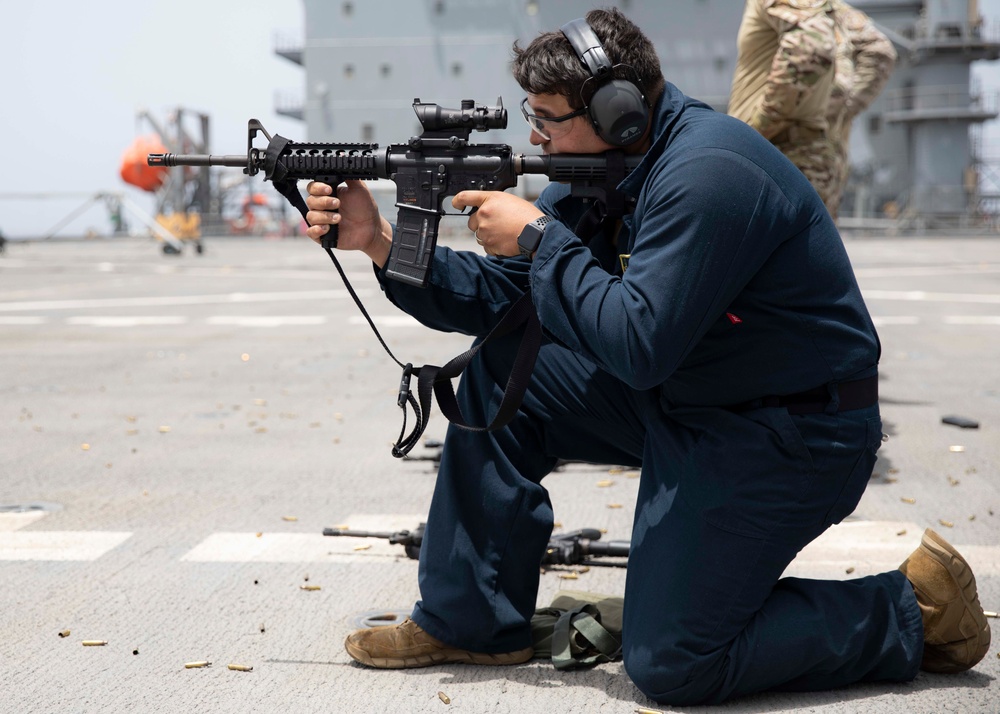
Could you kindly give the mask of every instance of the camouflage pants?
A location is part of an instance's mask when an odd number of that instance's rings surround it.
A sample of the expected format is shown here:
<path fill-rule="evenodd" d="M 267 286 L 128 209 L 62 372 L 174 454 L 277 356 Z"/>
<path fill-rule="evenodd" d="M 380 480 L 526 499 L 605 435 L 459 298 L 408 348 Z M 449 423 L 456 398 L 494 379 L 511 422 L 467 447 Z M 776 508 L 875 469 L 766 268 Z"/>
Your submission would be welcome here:
<path fill-rule="evenodd" d="M 835 142 L 823 134 L 810 137 L 790 137 L 779 135 L 774 142 L 777 148 L 802 171 L 820 196 L 832 217 L 836 219 L 841 196 L 846 180 L 846 161 Z"/>
<path fill-rule="evenodd" d="M 834 184 L 832 194 L 830 200 L 825 202 L 832 217 L 836 220 L 838 216 L 840 202 L 848 181 L 850 170 L 848 155 L 848 147 L 846 143 L 842 142 L 835 142 L 835 146 L 837 153 L 837 159 Z"/>

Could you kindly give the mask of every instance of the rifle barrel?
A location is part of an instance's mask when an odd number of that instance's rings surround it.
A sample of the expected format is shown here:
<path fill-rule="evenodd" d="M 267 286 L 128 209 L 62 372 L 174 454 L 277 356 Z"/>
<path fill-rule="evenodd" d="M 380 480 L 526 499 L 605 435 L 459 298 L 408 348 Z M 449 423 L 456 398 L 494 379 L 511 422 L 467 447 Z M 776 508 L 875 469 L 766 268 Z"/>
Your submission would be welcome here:
<path fill-rule="evenodd" d="M 330 528 L 323 528 L 323 536 L 339 536 L 358 537 L 373 538 L 390 539 L 399 534 L 396 533 L 384 532 L 374 532 L 354 530 Z"/>
<path fill-rule="evenodd" d="M 166 167 L 183 166 L 208 166 L 247 167 L 248 159 L 246 155 L 205 155 L 165 153 L 163 154 L 148 154 L 146 163 L 150 166 L 162 166 Z"/>
<path fill-rule="evenodd" d="M 630 550 L 630 541 L 622 541 L 597 542 L 591 541 L 585 544 L 583 549 L 585 554 L 596 557 L 628 557 Z"/>

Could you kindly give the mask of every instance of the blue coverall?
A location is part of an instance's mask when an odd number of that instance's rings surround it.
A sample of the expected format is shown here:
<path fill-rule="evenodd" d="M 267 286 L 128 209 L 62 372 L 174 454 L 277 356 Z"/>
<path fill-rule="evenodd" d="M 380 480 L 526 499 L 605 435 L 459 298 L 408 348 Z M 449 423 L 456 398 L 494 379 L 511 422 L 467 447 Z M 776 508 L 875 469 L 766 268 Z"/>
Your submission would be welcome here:
<path fill-rule="evenodd" d="M 859 681 L 913 679 L 924 648 L 921 617 L 912 588 L 898 571 L 841 582 L 780 577 L 799 550 L 855 508 L 869 480 L 882 436 L 878 406 L 838 411 L 837 384 L 876 375 L 880 345 L 836 227 L 808 181 L 781 153 L 744 123 L 712 110 L 669 84 L 654 110 L 652 147 L 620 188 L 638 201 L 617 237 L 617 252 L 631 257 L 619 276 L 572 232 L 583 208 L 564 185 L 549 185 L 536 204 L 552 218 L 533 262 L 523 258 L 497 259 L 438 246 L 426 290 L 378 277 L 390 300 L 429 327 L 482 337 L 529 284 L 545 337 L 521 410 L 508 426 L 488 434 L 449 427 L 420 557 L 420 598 L 411 616 L 429 634 L 449 644 L 477 652 L 510 652 L 530 645 L 529 621 L 536 606 L 540 559 L 551 533 L 554 513 L 542 481 L 560 458 L 642 467 L 626 582 L 623 639 L 624 668 L 641 691 L 654 700 L 675 705 L 707 703 L 766 689 L 827 689 Z M 516 335 L 487 345 L 464 373 L 457 395 L 470 423 L 488 424 L 499 403 L 519 339 Z M 824 413 L 793 415 L 784 407 L 726 408 L 768 395 L 789 395 L 825 385 L 833 399 Z"/>

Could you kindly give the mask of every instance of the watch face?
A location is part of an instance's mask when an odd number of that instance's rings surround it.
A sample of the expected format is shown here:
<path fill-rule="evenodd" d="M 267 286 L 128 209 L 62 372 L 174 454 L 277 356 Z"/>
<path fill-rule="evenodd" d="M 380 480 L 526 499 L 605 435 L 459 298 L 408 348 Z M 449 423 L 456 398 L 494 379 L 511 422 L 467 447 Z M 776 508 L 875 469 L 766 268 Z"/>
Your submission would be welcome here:
<path fill-rule="evenodd" d="M 545 225 L 552 220 L 549 216 L 542 216 L 527 224 L 518 237 L 518 243 L 520 254 L 526 257 L 530 257 L 537 249 L 541 241 L 545 229 Z"/>
<path fill-rule="evenodd" d="M 534 222 L 525 226 L 518 238 L 518 244 L 521 255 L 528 257 L 538 249 L 543 233 L 543 229 L 538 227 Z"/>

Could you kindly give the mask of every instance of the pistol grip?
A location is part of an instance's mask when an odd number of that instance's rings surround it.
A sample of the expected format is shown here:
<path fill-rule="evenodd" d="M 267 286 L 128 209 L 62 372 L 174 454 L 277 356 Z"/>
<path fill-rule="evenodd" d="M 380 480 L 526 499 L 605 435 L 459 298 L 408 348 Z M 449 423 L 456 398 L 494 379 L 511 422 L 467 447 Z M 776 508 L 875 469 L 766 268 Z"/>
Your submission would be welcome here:
<path fill-rule="evenodd" d="M 334 249 L 337 247 L 339 234 L 339 229 L 338 225 L 330 225 L 327 233 L 322 236 L 321 240 L 321 244 L 324 249 Z"/>

